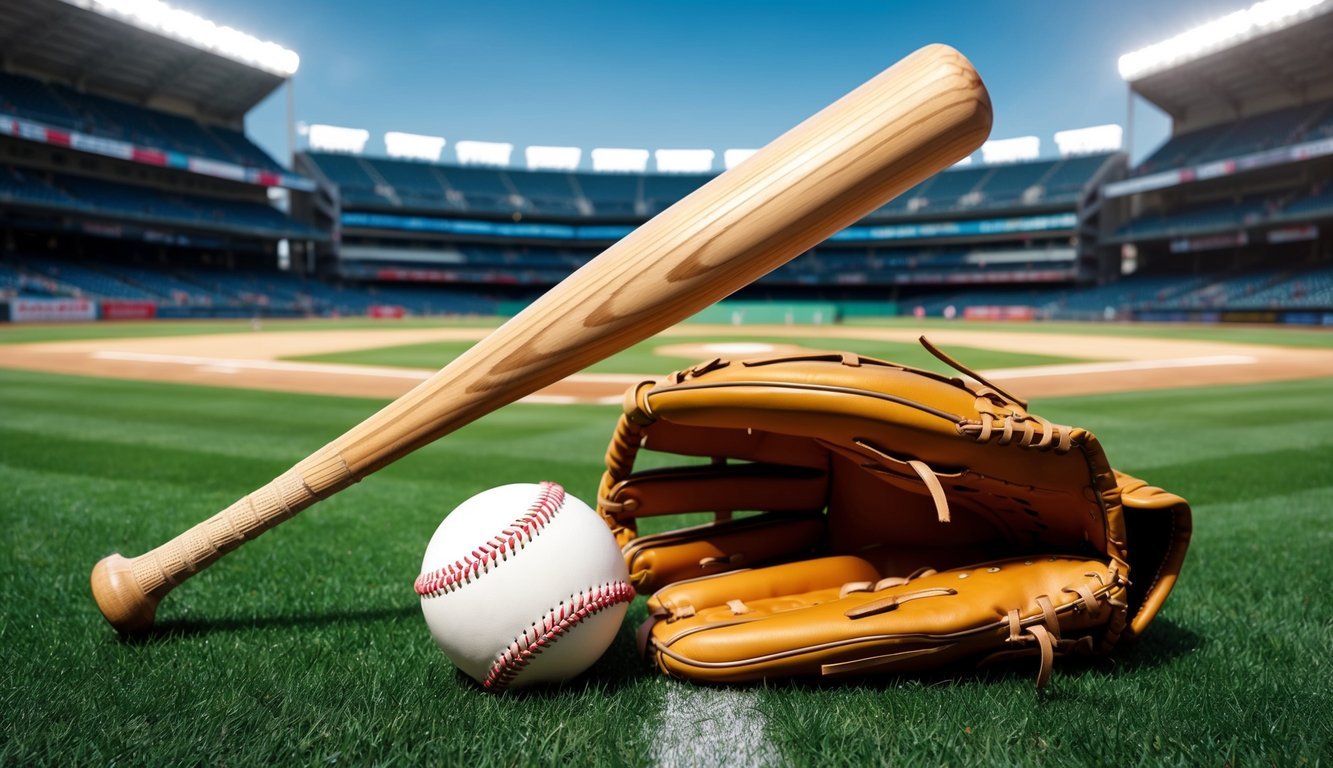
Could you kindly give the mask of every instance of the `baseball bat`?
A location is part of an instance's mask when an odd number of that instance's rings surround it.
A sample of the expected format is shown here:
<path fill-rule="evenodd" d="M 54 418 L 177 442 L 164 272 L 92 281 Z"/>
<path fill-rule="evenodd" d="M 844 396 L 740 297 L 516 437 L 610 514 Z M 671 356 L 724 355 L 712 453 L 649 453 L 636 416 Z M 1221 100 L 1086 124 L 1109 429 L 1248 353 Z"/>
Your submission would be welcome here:
<path fill-rule="evenodd" d="M 160 600 L 177 585 L 239 545 L 405 455 L 478 418 L 669 327 L 757 279 L 883 205 L 897 195 L 976 150 L 988 135 L 992 116 L 988 94 L 970 63 L 951 47 L 936 45 L 919 49 L 636 229 L 424 382 L 249 495 L 158 548 L 131 560 L 114 553 L 96 564 L 91 577 L 93 595 L 104 617 L 123 635 L 150 630 Z"/>

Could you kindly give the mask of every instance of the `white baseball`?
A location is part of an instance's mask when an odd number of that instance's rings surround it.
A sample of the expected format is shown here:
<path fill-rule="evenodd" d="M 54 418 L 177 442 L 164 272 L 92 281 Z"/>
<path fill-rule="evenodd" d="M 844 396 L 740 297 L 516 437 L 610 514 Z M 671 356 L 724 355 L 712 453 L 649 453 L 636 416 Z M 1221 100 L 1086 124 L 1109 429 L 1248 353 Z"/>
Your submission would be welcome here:
<path fill-rule="evenodd" d="M 426 621 L 437 644 L 457 667 L 491 691 L 569 679 L 589 668 L 608 648 L 634 595 L 624 559 L 611 531 L 594 511 L 555 483 L 505 485 L 487 490 L 465 501 L 444 519 L 429 542 L 416 586 Z"/>

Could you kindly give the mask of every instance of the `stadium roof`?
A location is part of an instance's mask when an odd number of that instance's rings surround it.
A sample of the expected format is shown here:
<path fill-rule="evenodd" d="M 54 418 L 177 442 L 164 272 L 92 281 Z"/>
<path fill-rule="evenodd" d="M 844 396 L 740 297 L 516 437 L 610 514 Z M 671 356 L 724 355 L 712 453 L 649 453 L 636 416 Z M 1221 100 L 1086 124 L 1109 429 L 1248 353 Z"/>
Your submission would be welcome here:
<path fill-rule="evenodd" d="M 234 123 L 281 84 L 293 73 L 299 60 L 291 51 L 169 8 L 159 3 L 120 3 L 103 0 L 0 0 L 0 61 L 6 69 L 64 82 L 90 92 L 141 104 Z M 119 5 L 137 11 L 165 9 L 166 15 L 152 18 L 127 12 L 117 15 Z"/>
<path fill-rule="evenodd" d="M 1327 96 L 1333 91 L 1333 2 L 1303 0 L 1301 12 L 1286 16 L 1282 23 L 1244 25 L 1246 15 L 1265 10 L 1266 2 L 1121 58 L 1120 69 L 1133 90 L 1178 121 L 1203 114 L 1240 114 L 1245 106 L 1258 102 L 1272 105 L 1276 101 L 1293 104 Z"/>

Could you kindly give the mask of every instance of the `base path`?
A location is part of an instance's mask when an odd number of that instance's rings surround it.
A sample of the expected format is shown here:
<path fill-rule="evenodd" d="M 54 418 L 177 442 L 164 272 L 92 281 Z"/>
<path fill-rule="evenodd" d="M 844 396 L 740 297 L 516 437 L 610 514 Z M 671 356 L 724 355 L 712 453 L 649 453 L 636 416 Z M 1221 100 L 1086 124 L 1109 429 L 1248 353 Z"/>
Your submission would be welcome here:
<path fill-rule="evenodd" d="M 433 342 L 479 340 L 490 331 L 484 328 L 274 331 L 209 335 L 89 340 L 0 346 L 0 367 L 106 377 L 363 397 L 395 398 L 430 376 L 433 370 L 289 361 L 279 358 Z M 1333 377 L 1333 355 L 1328 350 L 1115 336 L 1110 328 L 1107 335 L 959 329 L 932 330 L 929 338 L 944 349 L 968 347 L 1079 358 L 1095 362 L 991 370 L 979 372 L 1019 397 L 1033 398 L 1138 390 Z M 854 348 L 856 339 L 916 343 L 916 332 L 865 327 L 719 326 L 690 325 L 670 329 L 658 337 L 756 337 L 754 345 L 730 343 L 720 346 L 689 344 L 665 345 L 658 351 L 668 355 L 659 370 L 616 374 L 578 373 L 525 399 L 528 403 L 619 403 L 626 387 L 687 365 L 689 357 L 734 359 L 809 349 Z M 770 347 L 763 338 L 809 339 L 809 345 Z"/>

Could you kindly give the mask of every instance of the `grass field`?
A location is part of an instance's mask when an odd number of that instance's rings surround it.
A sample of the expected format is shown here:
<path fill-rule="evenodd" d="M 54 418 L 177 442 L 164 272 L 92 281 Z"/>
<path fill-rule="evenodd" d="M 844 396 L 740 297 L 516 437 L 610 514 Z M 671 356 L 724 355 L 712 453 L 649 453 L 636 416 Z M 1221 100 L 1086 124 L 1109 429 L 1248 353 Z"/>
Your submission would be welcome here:
<path fill-rule="evenodd" d="M 666 356 L 657 351 L 661 347 L 754 342 L 755 337 L 737 336 L 671 336 L 648 339 L 587 368 L 588 373 L 643 373 L 663 375 L 674 369 L 690 365 L 710 356 L 704 353 Z M 432 342 L 291 358 L 298 360 L 368 365 L 436 369 L 464 352 L 471 344 L 467 342 Z M 863 355 L 953 374 L 954 371 L 934 357 L 919 344 L 859 339 L 851 340 L 832 337 L 814 339 L 797 337 L 765 336 L 761 341 L 771 344 L 788 344 L 818 349 L 851 349 Z M 1050 355 L 1024 354 L 966 347 L 950 346 L 949 353 L 978 369 L 1069 363 L 1077 359 Z"/>
<path fill-rule="evenodd" d="M 1306 765 L 1333 763 L 1333 601 L 1322 588 L 1333 544 L 1333 382 L 1325 380 L 1042 400 L 1033 407 L 1044 417 L 1089 428 L 1101 437 L 1114 464 L 1191 499 L 1197 531 L 1181 581 L 1144 641 L 1106 661 L 1058 664 L 1051 690 L 1035 692 L 1031 662 L 978 675 L 891 678 L 836 685 L 797 683 L 716 689 L 669 681 L 640 665 L 631 634 L 645 611 L 637 600 L 616 643 L 590 674 L 561 688 L 516 696 L 491 696 L 454 671 L 429 638 L 412 586 L 428 538 L 446 511 L 471 494 L 501 483 L 554 479 L 585 500 L 593 498 L 615 407 L 518 405 L 505 408 L 384 470 L 234 553 L 163 602 L 159 632 L 144 642 L 122 643 L 101 619 L 87 592 L 89 567 L 111 550 L 138 555 L 285 469 L 377 408 L 378 401 L 94 379 L 0 370 L 0 523 L 7 532 L 0 559 L 5 676 L 0 686 L 0 764 L 270 764 L 925 765 Z M 0 330 L 0 342 L 95 337 L 246 330 L 247 323 L 161 323 Z M 352 353 L 338 361 L 434 368 L 467 345 L 434 344 Z M 629 351 L 602 370 L 663 371 L 675 364 L 645 344 Z M 912 345 L 855 341 L 856 351 L 915 364 L 935 363 Z M 1044 358 L 950 349 L 978 368 L 1060 361 Z M 1247 328 L 1255 341 L 1316 347 L 1330 336 Z M 386 327 L 381 323 L 334 321 L 314 324 L 265 323 L 264 330 Z"/>
<path fill-rule="evenodd" d="M 99 617 L 87 593 L 88 568 L 112 549 L 137 555 L 277 473 L 378 406 L 372 401 L 112 381 L 0 371 L 0 484 L 6 535 L 0 572 L 5 598 L 2 764 L 550 764 L 667 765 L 730 756 L 738 761 L 804 764 L 1320 764 L 1333 759 L 1333 602 L 1322 588 L 1333 538 L 1333 418 L 1330 381 L 1045 401 L 1042 415 L 1097 431 L 1117 465 L 1188 496 L 1195 505 L 1197 535 L 1180 585 L 1144 642 L 1106 662 L 1059 665 L 1051 693 L 1034 692 L 1030 664 L 976 676 L 873 680 L 847 685 L 780 684 L 730 689 L 698 689 L 659 677 L 638 664 L 630 629 L 644 613 L 636 602 L 620 638 L 590 675 L 559 689 L 506 698 L 485 694 L 455 672 L 432 645 L 411 588 L 426 540 L 449 507 L 473 493 L 499 483 L 553 478 L 586 500 L 594 491 L 615 408 L 528 406 L 508 407 L 387 469 L 228 557 L 163 603 L 161 632 L 144 643 L 121 643 Z"/>
<path fill-rule="evenodd" d="M 967 322 L 901 317 L 851 318 L 844 323 L 850 327 L 877 327 L 929 332 L 944 329 L 992 332 L 1057 333 L 1088 334 L 1091 327 L 1101 334 L 1136 337 L 1265 344 L 1333 349 L 1333 334 L 1326 329 L 1264 325 L 1100 324 L 1049 322 L 1016 324 Z M 247 332 L 256 328 L 249 320 L 159 320 L 41 325 L 0 325 L 0 344 L 107 338 L 178 336 Z M 360 318 L 334 319 L 265 319 L 258 326 L 259 332 L 304 331 L 323 331 L 452 327 L 494 327 L 503 318 L 413 318 L 389 320 Z"/>

